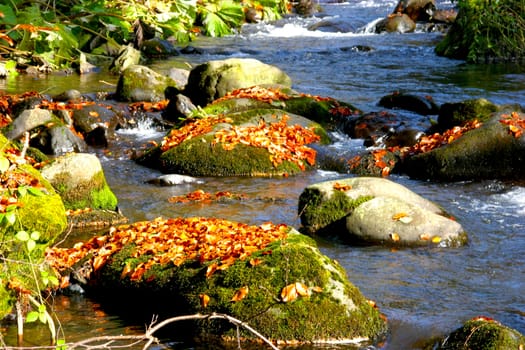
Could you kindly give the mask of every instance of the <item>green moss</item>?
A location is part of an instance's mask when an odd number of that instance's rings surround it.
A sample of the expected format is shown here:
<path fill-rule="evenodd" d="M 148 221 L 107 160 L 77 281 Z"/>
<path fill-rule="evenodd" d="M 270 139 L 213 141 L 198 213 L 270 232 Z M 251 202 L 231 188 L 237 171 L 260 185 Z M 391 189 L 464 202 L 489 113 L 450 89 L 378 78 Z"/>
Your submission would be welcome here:
<path fill-rule="evenodd" d="M 330 130 L 340 125 L 346 118 L 346 116 L 336 113 L 332 113 L 332 110 L 337 107 L 344 107 L 353 113 L 361 113 L 361 111 L 352 105 L 347 103 L 331 99 L 318 101 L 312 97 L 303 96 L 301 97 L 295 97 L 285 101 L 286 104 L 284 108 L 285 111 L 299 115 L 309 119 L 318 123 L 323 127 Z"/>
<path fill-rule="evenodd" d="M 100 270 L 94 285 L 105 296 L 111 291 L 120 303 L 127 303 L 128 298 L 135 301 L 138 296 L 143 296 L 149 312 L 159 311 L 168 315 L 194 313 L 224 313 L 247 322 L 260 332 L 275 340 L 305 341 L 345 339 L 360 337 L 374 338 L 385 331 L 386 327 L 377 310 L 371 307 L 356 287 L 351 284 L 346 277 L 344 269 L 318 251 L 315 241 L 308 237 L 297 233 L 291 233 L 286 240 L 273 242 L 264 249 L 253 254 L 250 258 L 260 258 L 261 264 L 251 265 L 249 259 L 238 260 L 227 269 L 217 271 L 206 278 L 207 266 L 210 262 L 189 261 L 181 266 L 169 264 L 155 266 L 145 274 L 140 282 L 133 282 L 128 278 L 121 278 L 121 271 L 127 263 L 136 266 L 150 257 L 132 258 L 134 246 L 130 245 L 113 256 L 110 262 Z M 197 323 L 192 329 L 195 335 L 217 335 L 227 339 L 236 337 L 236 328 L 227 322 L 206 320 Z M 296 282 L 304 283 L 312 293 L 309 297 L 300 297 L 294 301 L 285 303 L 280 300 L 283 287 Z M 238 289 L 247 286 L 248 294 L 242 300 L 234 302 L 232 298 Z M 201 294 L 209 295 L 210 299 L 208 306 L 201 305 Z M 253 335 L 242 331 L 242 338 L 253 339 Z M 319 292 L 312 291 L 314 287 L 320 287 Z M 157 303 L 157 309 L 151 306 Z"/>
<path fill-rule="evenodd" d="M 213 135 L 207 135 L 190 139 L 176 147 L 164 152 L 160 158 L 160 170 L 166 173 L 171 173 L 190 174 L 193 176 L 264 176 L 281 175 L 285 173 L 292 175 L 300 172 L 299 166 L 291 162 L 284 161 L 275 168 L 270 159 L 270 154 L 266 149 L 262 148 L 253 147 L 241 144 L 236 145 L 234 150 L 224 150 L 221 145 L 212 145 Z"/>
<path fill-rule="evenodd" d="M 63 199 L 66 209 L 81 209 L 88 208 L 108 210 L 115 210 L 118 201 L 116 197 L 109 187 L 105 179 L 104 173 L 100 171 L 88 181 L 77 185 L 73 187 L 69 187 L 70 179 L 70 174 L 64 173 L 57 175 L 54 180 L 56 189 Z"/>
<path fill-rule="evenodd" d="M 13 307 L 16 300 L 16 298 L 11 292 L 7 290 L 5 285 L 0 284 L 0 320 L 2 320 L 12 312 Z"/>
<path fill-rule="evenodd" d="M 506 0 L 498 1 L 497 5 L 485 1 L 471 0 L 461 0 L 457 2 L 459 6 L 458 16 L 443 41 L 436 46 L 436 53 L 447 57 L 482 63 L 486 62 L 519 61 L 525 59 L 525 5 L 522 1 L 512 0 Z"/>
<path fill-rule="evenodd" d="M 445 350 L 467 349 L 486 350 L 496 350 L 519 349 L 525 345 L 525 337 L 517 331 L 494 321 L 478 320 L 469 320 L 461 327 L 453 332 L 438 344 L 429 346 L 428 349 Z"/>
<path fill-rule="evenodd" d="M 323 231 L 338 225 L 345 225 L 341 221 L 345 219 L 353 210 L 361 204 L 373 198 L 369 196 L 362 196 L 354 200 L 350 198 L 342 191 L 333 191 L 328 200 L 319 188 L 311 187 L 305 189 L 299 198 L 299 213 L 304 230 L 306 234 L 323 233 L 317 231 Z"/>
<path fill-rule="evenodd" d="M 482 98 L 478 99 L 473 99 L 455 103 L 446 103 L 441 106 L 438 121 L 438 126 L 441 132 L 455 126 L 459 126 L 468 121 L 474 120 L 476 119 L 482 122 L 484 122 L 490 119 L 491 115 L 498 110 L 498 106 L 487 100 Z"/>

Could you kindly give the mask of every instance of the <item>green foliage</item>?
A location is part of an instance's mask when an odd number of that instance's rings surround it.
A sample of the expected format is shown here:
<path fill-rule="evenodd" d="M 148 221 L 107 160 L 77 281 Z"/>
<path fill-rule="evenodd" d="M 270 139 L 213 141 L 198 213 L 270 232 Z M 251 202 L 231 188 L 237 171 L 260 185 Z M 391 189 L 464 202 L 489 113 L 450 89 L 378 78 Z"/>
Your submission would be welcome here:
<path fill-rule="evenodd" d="M 521 0 L 497 0 L 493 1 L 483 0 L 458 0 L 459 13 L 456 21 L 443 41 L 437 45 L 436 52 L 441 55 L 453 58 L 462 59 L 472 62 L 497 62 L 520 61 L 525 59 L 525 2 Z"/>
<path fill-rule="evenodd" d="M 287 0 L 239 1 L 153 0 L 146 2 L 134 0 L 114 1 L 99 0 L 95 1 L 81 0 L 70 2 L 39 2 L 12 0 L 0 6 L 0 12 L 2 19 L 0 26 L 0 55 L 32 58 L 32 64 L 43 65 L 56 69 L 71 66 L 73 62 L 78 64 L 80 52 L 90 52 L 106 42 L 113 42 L 123 46 L 133 41 L 138 47 L 142 40 L 155 36 L 163 39 L 174 38 L 180 43 L 187 43 L 199 32 L 212 36 L 221 36 L 230 34 L 245 22 L 245 9 L 256 8 L 265 20 L 274 20 L 287 11 Z"/>

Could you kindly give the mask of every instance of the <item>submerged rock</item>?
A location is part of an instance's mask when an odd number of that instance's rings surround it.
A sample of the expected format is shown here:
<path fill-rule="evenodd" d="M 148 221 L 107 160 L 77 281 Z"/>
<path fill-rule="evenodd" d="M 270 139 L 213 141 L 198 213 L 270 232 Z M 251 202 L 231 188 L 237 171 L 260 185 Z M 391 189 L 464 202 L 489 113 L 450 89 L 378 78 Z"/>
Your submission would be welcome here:
<path fill-rule="evenodd" d="M 457 246 L 465 244 L 467 240 L 466 234 L 460 224 L 446 216 L 441 208 L 401 185 L 382 178 L 358 177 L 333 181 L 329 181 L 308 186 L 299 197 L 299 211 L 303 229 L 307 234 L 334 237 L 348 243 L 365 244 L 380 244 L 402 246 L 426 246 L 430 245 L 451 246 Z"/>

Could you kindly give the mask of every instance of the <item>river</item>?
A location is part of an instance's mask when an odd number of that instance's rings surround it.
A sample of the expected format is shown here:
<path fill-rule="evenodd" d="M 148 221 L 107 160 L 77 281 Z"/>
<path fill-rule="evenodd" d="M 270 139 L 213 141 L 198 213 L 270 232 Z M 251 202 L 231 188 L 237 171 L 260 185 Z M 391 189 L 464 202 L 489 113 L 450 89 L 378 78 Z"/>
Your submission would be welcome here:
<path fill-rule="evenodd" d="M 319 241 L 322 251 L 345 267 L 350 280 L 357 285 L 366 297 L 374 300 L 389 320 L 391 331 L 386 343 L 369 349 L 418 349 L 418 341 L 449 332 L 470 318 L 481 315 L 491 317 L 525 334 L 525 182 L 492 181 L 439 183 L 412 180 L 401 176 L 391 176 L 394 180 L 442 206 L 461 223 L 469 235 L 470 243 L 463 248 L 395 249 L 379 247 L 355 247 Z M 352 33 L 328 33 L 306 30 L 307 26 L 322 19 L 289 19 L 273 25 L 250 25 L 237 35 L 219 39 L 199 39 L 192 44 L 201 54 L 183 55 L 155 62 L 149 66 L 161 72 L 176 64 L 187 62 L 193 65 L 209 60 L 231 57 L 251 57 L 279 67 L 291 76 L 294 88 L 301 92 L 336 98 L 353 104 L 365 111 L 378 111 L 377 101 L 395 90 L 430 96 L 439 104 L 473 98 L 484 97 L 498 104 L 521 103 L 525 100 L 525 68 L 512 65 L 467 65 L 463 62 L 435 56 L 433 49 L 443 34 L 419 31 L 411 34 L 372 34 L 360 29 L 393 11 L 396 0 L 366 0 L 322 5 L 325 11 L 322 18 L 340 22 L 355 28 Z M 165 188 L 145 184 L 143 180 L 160 175 L 154 171 L 138 166 L 128 159 L 123 150 L 163 136 L 145 121 L 138 129 L 119 132 L 118 139 L 106 150 L 94 150 L 102 160 L 108 181 L 119 199 L 119 207 L 131 221 L 150 219 L 160 216 L 212 216 L 256 224 L 271 221 L 298 227 L 297 200 L 303 189 L 312 183 L 349 175 L 319 170 L 288 178 L 204 178 L 205 184 Z M 81 339 L 88 336 L 141 332 L 148 319 L 141 324 L 130 324 L 95 301 L 83 296 L 68 297 L 56 297 L 57 315 L 61 317 L 65 334 L 70 339 Z M 0 82 L 0 88 L 9 92 L 36 90 L 57 93 L 73 87 L 86 92 L 105 90 L 112 91 L 113 87 L 99 82 L 115 83 L 116 77 L 93 75 L 80 78 L 76 76 L 53 76 L 31 80 L 20 78 Z M 263 197 L 271 200 L 249 200 L 236 204 L 174 204 L 167 201 L 170 196 L 184 194 L 199 188 L 212 193 L 225 190 L 245 194 L 250 198 Z M 361 149 L 361 142 L 333 134 L 336 141 L 331 150 L 336 154 L 356 152 Z M 191 344 L 167 342 L 168 346 L 177 349 L 193 348 Z M 452 7 L 451 3 L 437 2 L 440 8 Z"/>

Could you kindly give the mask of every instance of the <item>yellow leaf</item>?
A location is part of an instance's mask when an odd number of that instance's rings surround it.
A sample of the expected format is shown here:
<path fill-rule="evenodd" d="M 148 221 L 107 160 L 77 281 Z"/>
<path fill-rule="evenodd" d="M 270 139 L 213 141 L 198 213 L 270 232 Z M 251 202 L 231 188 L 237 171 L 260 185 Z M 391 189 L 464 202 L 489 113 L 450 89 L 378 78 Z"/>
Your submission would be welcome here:
<path fill-rule="evenodd" d="M 282 289 L 281 294 L 281 298 L 283 302 L 289 302 L 293 301 L 298 298 L 298 294 L 295 283 L 286 286 Z"/>
<path fill-rule="evenodd" d="M 399 220 L 404 217 L 407 217 L 408 215 L 407 213 L 401 212 L 399 213 L 397 213 L 392 216 L 392 220 L 396 220 L 395 221 Z"/>
<path fill-rule="evenodd" d="M 396 233 L 391 233 L 390 236 L 391 240 L 395 242 L 398 242 L 400 240 L 400 236 Z"/>
<path fill-rule="evenodd" d="M 441 241 L 441 237 L 437 236 L 435 236 L 432 238 L 432 242 L 437 244 L 438 243 L 442 242 Z"/>
<path fill-rule="evenodd" d="M 236 292 L 232 298 L 231 301 L 236 302 L 241 300 L 245 298 L 247 295 L 249 291 L 249 290 L 248 286 L 244 286 L 237 290 Z"/>
<path fill-rule="evenodd" d="M 210 300 L 210 297 L 208 295 L 204 294 L 199 294 L 200 302 L 202 307 L 205 308 L 206 308 Z"/>
<path fill-rule="evenodd" d="M 308 289 L 308 288 L 305 284 L 298 282 L 296 282 L 295 285 L 296 290 L 298 295 L 301 296 L 305 297 L 309 296 Z"/>

